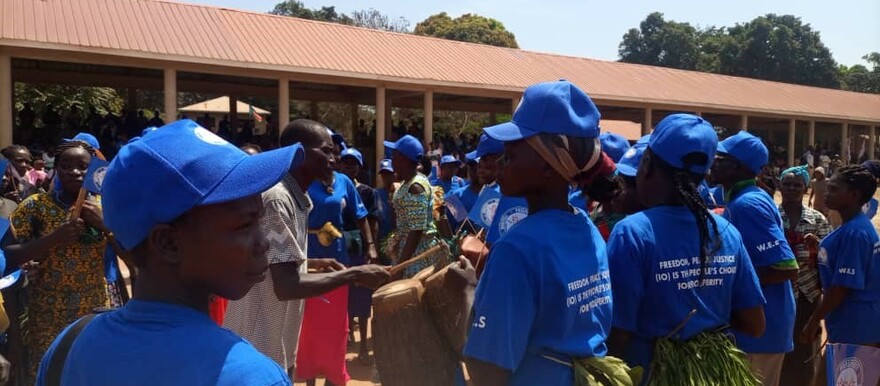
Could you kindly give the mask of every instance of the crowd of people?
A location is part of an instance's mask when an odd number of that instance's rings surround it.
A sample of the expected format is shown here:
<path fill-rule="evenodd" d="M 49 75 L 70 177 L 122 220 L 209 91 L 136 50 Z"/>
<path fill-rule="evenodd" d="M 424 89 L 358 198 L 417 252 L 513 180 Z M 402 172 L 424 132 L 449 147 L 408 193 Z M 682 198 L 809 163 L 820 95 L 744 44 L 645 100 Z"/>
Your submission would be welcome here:
<path fill-rule="evenodd" d="M 63 140 L 46 156 L 33 157 L 28 147 L 8 146 L 0 212 L 10 223 L 2 243 L 4 273 L 15 276 L 4 289 L 6 352 L 15 385 L 288 385 L 295 381 L 340 386 L 350 381 L 345 355 L 352 344 L 362 364 L 372 364 L 368 339 L 373 290 L 389 282 L 413 277 L 426 268 L 449 266 L 447 280 L 464 299 L 471 314 L 457 382 L 478 385 L 591 385 L 606 377 L 624 385 L 696 384 L 825 385 L 822 341 L 880 348 L 880 274 L 875 253 L 880 241 L 872 224 L 880 161 L 867 161 L 863 165 L 809 164 L 768 172 L 769 152 L 762 140 L 744 131 L 720 141 L 711 122 L 692 114 L 670 114 L 634 144 L 615 134 L 599 132 L 600 111 L 586 93 L 565 80 L 529 86 L 511 121 L 485 128 L 476 145 L 446 144 L 459 150 L 434 158 L 421 140 L 405 131 L 386 146 L 373 187 L 364 176 L 370 165 L 361 152 L 318 121 L 297 118 L 281 130 L 277 149 L 251 143 L 238 147 L 200 122 L 185 119 L 135 131 L 109 160 L 102 151 L 107 146 L 89 129 Z M 476 236 L 489 252 L 458 257 L 423 253 L 440 244 L 455 245 L 466 235 Z M 408 262 L 399 272 L 388 267 Z"/>

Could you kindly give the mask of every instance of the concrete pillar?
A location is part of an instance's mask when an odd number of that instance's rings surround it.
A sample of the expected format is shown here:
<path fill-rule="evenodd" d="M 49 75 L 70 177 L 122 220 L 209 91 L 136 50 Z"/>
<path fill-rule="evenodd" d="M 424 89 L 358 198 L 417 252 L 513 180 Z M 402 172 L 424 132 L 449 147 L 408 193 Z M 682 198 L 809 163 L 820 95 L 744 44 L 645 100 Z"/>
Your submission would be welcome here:
<path fill-rule="evenodd" d="M 392 98 L 391 93 L 386 90 L 385 97 L 385 104 L 384 108 L 386 120 L 385 123 L 385 130 L 386 134 L 392 130 L 394 126 L 393 115 L 393 102 Z"/>
<path fill-rule="evenodd" d="M 0 147 L 5 147 L 13 143 L 13 128 L 14 120 L 13 91 L 11 57 L 8 53 L 0 52 Z"/>
<path fill-rule="evenodd" d="M 513 114 L 517 109 L 521 100 L 521 97 L 515 97 L 512 99 L 511 108 L 511 114 Z"/>
<path fill-rule="evenodd" d="M 424 95 L 423 105 L 424 119 L 423 141 L 427 152 L 432 151 L 433 133 L 433 111 L 434 113 L 433 104 L 433 91 L 427 90 Z"/>
<path fill-rule="evenodd" d="M 808 146 L 815 146 L 816 139 L 815 138 L 815 131 L 816 127 L 815 123 L 817 123 L 813 120 L 809 120 L 808 137 Z"/>
<path fill-rule="evenodd" d="M 277 119 L 278 129 L 278 134 L 280 139 L 280 134 L 290 121 L 290 86 L 288 78 L 285 77 L 278 80 L 278 115 Z"/>
<path fill-rule="evenodd" d="M 875 159 L 876 133 L 876 125 L 868 125 L 868 135 L 867 158 L 869 159 Z"/>
<path fill-rule="evenodd" d="M 177 90 L 177 73 L 175 69 L 171 68 L 166 68 L 164 71 L 164 105 L 165 119 L 166 123 L 176 121 L 178 113 L 177 98 L 178 95 Z"/>
<path fill-rule="evenodd" d="M 840 152 L 841 158 L 844 164 L 850 164 L 849 139 L 849 125 L 846 123 L 841 123 L 841 150 Z"/>
<path fill-rule="evenodd" d="M 375 109 L 376 113 L 375 136 L 375 152 L 376 150 L 375 171 L 379 170 L 379 164 L 384 157 L 385 151 L 384 144 L 387 115 L 386 106 L 386 88 L 381 86 L 376 88 L 376 96 Z"/>
<path fill-rule="evenodd" d="M 748 115 L 744 114 L 740 116 L 740 122 L 739 129 L 743 131 L 748 131 Z"/>
<path fill-rule="evenodd" d="M 796 129 L 796 125 L 797 121 L 794 119 L 790 119 L 789 122 L 788 132 L 787 155 L 787 162 L 788 166 L 794 166 L 795 162 L 795 151 Z"/>
<path fill-rule="evenodd" d="M 641 135 L 644 136 L 650 133 L 653 127 L 652 123 L 653 119 L 652 114 L 653 116 L 652 108 L 648 107 L 644 111 L 641 129 Z"/>

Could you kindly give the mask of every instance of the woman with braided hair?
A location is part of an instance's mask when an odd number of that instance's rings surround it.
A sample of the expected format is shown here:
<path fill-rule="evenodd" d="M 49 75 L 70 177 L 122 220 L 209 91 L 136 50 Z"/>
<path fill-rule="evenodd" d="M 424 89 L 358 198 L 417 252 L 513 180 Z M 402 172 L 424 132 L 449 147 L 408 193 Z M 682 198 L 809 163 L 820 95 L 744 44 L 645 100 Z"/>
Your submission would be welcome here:
<path fill-rule="evenodd" d="M 99 307 L 107 307 L 109 303 L 103 261 L 107 240 L 105 235 L 108 231 L 103 222 L 102 210 L 96 198 L 90 198 L 83 203 L 80 218 L 71 219 L 71 213 L 95 150 L 85 142 L 73 141 L 64 143 L 57 148 L 55 154 L 57 175 L 50 192 L 36 194 L 24 200 L 11 216 L 11 225 L 18 244 L 8 246 L 5 250 L 9 266 L 19 266 L 31 260 L 39 264 L 36 279 L 29 284 L 27 296 L 28 323 L 24 328 L 26 332 L 25 344 L 28 350 L 29 361 L 28 366 L 29 382 L 33 382 L 40 359 L 55 337 L 69 324 Z"/>
<path fill-rule="evenodd" d="M 876 178 L 865 167 L 854 165 L 840 167 L 830 180 L 824 200 L 828 207 L 839 212 L 844 223 L 821 241 L 818 257 L 818 267 L 824 296 L 801 333 L 801 340 L 805 342 L 815 337 L 819 330 L 819 322 L 824 319 L 829 342 L 880 347 L 880 291 L 880 239 L 871 222 L 860 208 L 875 194 L 877 186 Z M 878 366 L 875 362 L 866 366 Z"/>
<path fill-rule="evenodd" d="M 608 254 L 614 299 L 613 331 L 610 343 L 612 354 L 622 355 L 630 366 L 640 366 L 646 370 L 644 384 L 689 384 L 693 383 L 710 385 L 733 384 L 729 379 L 744 379 L 755 384 L 745 358 L 723 334 L 728 327 L 753 336 L 760 336 L 764 329 L 763 297 L 756 274 L 738 231 L 725 220 L 709 212 L 697 189 L 715 157 L 717 137 L 711 124 L 698 116 L 687 114 L 674 114 L 663 119 L 656 127 L 639 164 L 635 185 L 645 209 L 624 219 L 617 224 L 609 237 Z M 734 366 L 704 366 L 711 372 L 699 378 L 700 366 L 686 366 L 675 358 L 686 358 L 681 347 L 685 344 L 711 348 L 707 356 L 740 357 Z"/>

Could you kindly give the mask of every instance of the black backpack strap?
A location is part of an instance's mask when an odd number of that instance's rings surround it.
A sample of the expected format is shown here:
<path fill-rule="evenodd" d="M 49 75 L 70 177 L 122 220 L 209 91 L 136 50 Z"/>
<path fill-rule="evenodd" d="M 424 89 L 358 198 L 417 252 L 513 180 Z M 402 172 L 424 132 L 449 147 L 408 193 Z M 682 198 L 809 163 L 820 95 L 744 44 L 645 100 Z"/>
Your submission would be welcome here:
<path fill-rule="evenodd" d="M 46 386 L 61 386 L 61 382 L 62 374 L 66 360 L 74 342 L 87 325 L 99 314 L 91 313 L 76 321 L 61 339 L 50 359 L 48 364 Z"/>

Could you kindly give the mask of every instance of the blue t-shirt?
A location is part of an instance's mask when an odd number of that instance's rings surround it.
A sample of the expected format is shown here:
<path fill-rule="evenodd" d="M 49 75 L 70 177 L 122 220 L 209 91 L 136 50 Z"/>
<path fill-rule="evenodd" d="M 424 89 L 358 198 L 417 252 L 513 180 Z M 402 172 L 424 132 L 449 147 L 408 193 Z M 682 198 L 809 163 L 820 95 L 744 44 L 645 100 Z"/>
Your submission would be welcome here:
<path fill-rule="evenodd" d="M 328 192 L 327 187 L 320 181 L 313 182 L 307 192 L 313 203 L 313 208 L 309 214 L 309 229 L 314 230 L 322 228 L 326 222 L 330 222 L 341 232 L 343 228 L 344 216 L 360 219 L 366 218 L 368 213 L 353 182 L 343 174 L 334 172 L 335 178 L 332 188 L 332 193 Z M 329 247 L 321 245 L 316 235 L 309 233 L 308 238 L 308 258 L 333 258 L 346 266 L 350 264 L 350 258 L 346 250 L 343 238 L 336 239 Z"/>
<path fill-rule="evenodd" d="M 612 300 L 605 245 L 598 231 L 583 211 L 571 212 L 545 209 L 528 217 L 504 235 L 491 248 L 488 262 L 477 287 L 473 309 L 474 319 L 463 355 L 497 365 L 512 372 L 509 385 L 573 385 L 573 370 L 541 356 L 546 355 L 569 362 L 571 357 L 602 357 L 607 352 L 605 341 L 611 325 Z"/>
<path fill-rule="evenodd" d="M 205 314 L 184 306 L 138 300 L 132 300 L 121 309 L 97 316 L 85 327 L 72 346 L 65 363 L 62 375 L 64 386 L 85 386 L 122 384 L 134 386 L 171 385 L 192 386 L 196 385 L 213 386 L 270 386 L 291 385 L 289 378 L 279 365 L 258 351 L 249 343 L 231 331 L 221 328 Z M 48 365 L 61 337 L 67 333 L 67 328 L 56 339 L 44 356 L 39 369 L 36 386 L 46 386 Z"/>
<path fill-rule="evenodd" d="M 871 198 L 868 203 L 864 204 L 862 208 L 863 213 L 867 214 L 868 219 L 874 219 L 872 218 L 876 215 L 878 208 L 878 202 L 875 198 Z"/>
<path fill-rule="evenodd" d="M 740 231 L 742 238 L 753 264 L 756 269 L 794 260 L 794 255 L 785 237 L 781 218 L 778 208 L 768 194 L 756 186 L 752 185 L 741 189 L 729 202 L 724 216 Z M 762 337 L 756 338 L 742 334 L 736 334 L 737 344 L 746 353 L 783 353 L 792 351 L 795 316 L 795 302 L 791 280 L 781 283 L 761 286 L 767 302 L 765 308 L 766 331 Z"/>
<path fill-rule="evenodd" d="M 624 358 L 630 365 L 641 365 L 647 369 L 652 359 L 653 338 L 668 336 L 683 322 L 693 308 L 698 311 L 672 338 L 687 339 L 703 331 L 715 329 L 729 324 L 732 312 L 764 305 L 764 300 L 757 276 L 742 241 L 739 231 L 723 218 L 713 215 L 718 227 L 718 249 L 709 255 L 704 276 L 701 283 L 702 263 L 699 256 L 699 234 L 694 215 L 685 206 L 658 206 L 630 215 L 616 224 L 608 240 L 608 252 L 614 298 L 614 327 L 630 332 L 633 336 Z"/>
<path fill-rule="evenodd" d="M 486 237 L 486 241 L 489 245 L 493 245 L 500 237 L 511 229 L 515 225 L 528 216 L 528 205 L 525 198 L 520 197 L 502 196 L 495 211 L 492 222 L 489 228 Z"/>
<path fill-rule="evenodd" d="M 828 235 L 822 240 L 818 257 L 818 267 L 822 286 L 826 290 L 833 286 L 842 286 L 850 289 L 849 294 L 840 305 L 826 316 L 825 321 L 829 340 L 835 343 L 860 344 L 880 344 L 880 288 L 880 240 L 871 222 L 866 215 L 860 214 Z"/>
<path fill-rule="evenodd" d="M 390 234 L 393 229 L 392 208 L 390 200 L 389 192 L 382 188 L 380 188 L 375 190 L 377 197 L 377 205 L 379 226 L 378 228 L 379 232 L 378 239 L 383 241 L 386 236 Z"/>
<path fill-rule="evenodd" d="M 572 188 L 569 193 L 569 204 L 575 207 L 583 210 L 589 213 L 588 202 L 589 202 L 588 198 L 584 192 L 580 189 Z"/>

